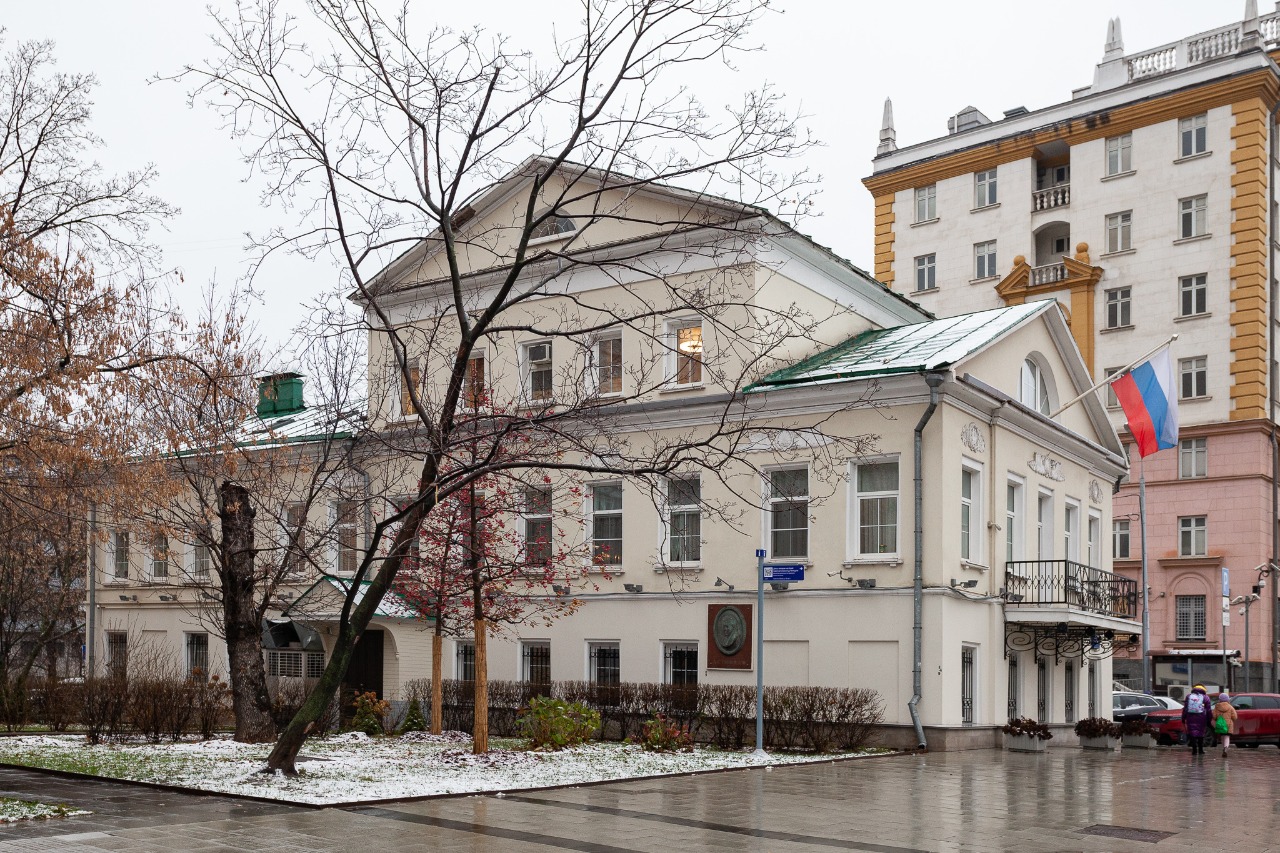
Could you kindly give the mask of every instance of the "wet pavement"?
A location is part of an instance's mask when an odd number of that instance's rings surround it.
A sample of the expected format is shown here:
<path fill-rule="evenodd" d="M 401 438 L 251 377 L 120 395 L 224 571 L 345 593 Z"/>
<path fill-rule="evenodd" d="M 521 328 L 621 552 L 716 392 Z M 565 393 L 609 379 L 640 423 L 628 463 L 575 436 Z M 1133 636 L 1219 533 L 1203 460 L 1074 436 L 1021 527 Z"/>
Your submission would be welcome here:
<path fill-rule="evenodd" d="M 107 782 L 67 780 L 33 772 L 0 769 L 0 794 L 88 808 L 95 814 L 0 827 L 0 851 L 313 851 L 452 851 L 516 853 L 572 850 L 587 853 L 660 853 L 674 849 L 799 852 L 849 850 L 888 853 L 951 851 L 1093 852 L 1280 851 L 1280 816 L 1275 783 L 1280 777 L 1280 749 L 1264 747 L 1198 757 L 1170 749 L 1096 753 L 1061 747 L 1041 756 L 990 750 L 881 758 L 636 781 L 505 795 L 483 795 L 351 808 L 314 809 L 159 791 Z"/>

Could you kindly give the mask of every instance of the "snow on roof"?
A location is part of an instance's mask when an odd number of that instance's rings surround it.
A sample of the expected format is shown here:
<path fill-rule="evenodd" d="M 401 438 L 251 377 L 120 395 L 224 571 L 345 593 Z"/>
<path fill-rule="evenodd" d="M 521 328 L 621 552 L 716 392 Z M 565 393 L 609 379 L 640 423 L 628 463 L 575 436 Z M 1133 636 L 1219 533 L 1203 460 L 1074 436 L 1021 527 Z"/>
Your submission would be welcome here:
<path fill-rule="evenodd" d="M 338 618 L 342 600 L 346 596 L 351 580 L 324 574 L 292 604 L 283 615 L 305 619 L 329 620 Z M 375 611 L 375 617 L 404 619 L 422 619 L 422 615 L 408 605 L 402 596 L 392 590 L 385 595 Z M 362 581 L 354 593 L 353 608 L 359 605 L 371 582 Z"/>
<path fill-rule="evenodd" d="M 948 367 L 979 351 L 1004 334 L 1054 305 L 1052 300 L 1035 302 L 885 329 L 866 331 L 832 348 L 772 374 L 748 386 L 747 392 L 759 392 L 773 388 L 816 384 L 850 379 L 929 371 Z"/>

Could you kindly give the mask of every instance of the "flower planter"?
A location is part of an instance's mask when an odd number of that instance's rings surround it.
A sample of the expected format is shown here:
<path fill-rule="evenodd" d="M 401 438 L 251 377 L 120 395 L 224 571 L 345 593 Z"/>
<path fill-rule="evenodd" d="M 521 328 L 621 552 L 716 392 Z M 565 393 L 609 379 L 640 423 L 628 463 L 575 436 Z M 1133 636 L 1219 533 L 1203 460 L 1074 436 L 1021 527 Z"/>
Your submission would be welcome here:
<path fill-rule="evenodd" d="M 1102 736 L 1098 737 L 1079 737 L 1080 746 L 1085 749 L 1096 750 L 1113 751 L 1120 743 L 1119 739 L 1107 736 Z"/>
<path fill-rule="evenodd" d="M 1156 747 L 1156 741 L 1153 735 L 1147 734 L 1141 734 L 1139 735 L 1124 735 L 1121 739 L 1123 749 L 1152 749 Z"/>
<path fill-rule="evenodd" d="M 1004 734 L 1004 748 L 1010 751 L 1040 753 L 1046 752 L 1048 741 L 1027 735 L 1014 735 Z"/>

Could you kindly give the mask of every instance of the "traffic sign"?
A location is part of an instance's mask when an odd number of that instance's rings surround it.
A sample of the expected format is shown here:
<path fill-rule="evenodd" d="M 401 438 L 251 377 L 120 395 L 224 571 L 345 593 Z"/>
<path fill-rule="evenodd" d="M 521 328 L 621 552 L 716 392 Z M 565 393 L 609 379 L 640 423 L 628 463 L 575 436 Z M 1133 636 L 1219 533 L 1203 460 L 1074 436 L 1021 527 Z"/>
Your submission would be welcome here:
<path fill-rule="evenodd" d="M 784 582 L 795 582 L 804 580 L 804 564 L 766 564 L 763 568 L 765 582 L 779 583 Z"/>

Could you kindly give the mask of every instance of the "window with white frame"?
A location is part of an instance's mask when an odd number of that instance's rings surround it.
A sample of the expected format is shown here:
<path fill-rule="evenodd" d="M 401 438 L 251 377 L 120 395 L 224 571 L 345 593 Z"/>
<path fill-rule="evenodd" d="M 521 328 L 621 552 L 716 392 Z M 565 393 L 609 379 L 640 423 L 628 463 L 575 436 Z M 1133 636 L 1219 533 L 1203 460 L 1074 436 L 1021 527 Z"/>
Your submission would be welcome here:
<path fill-rule="evenodd" d="M 1131 536 L 1131 524 L 1129 519 L 1115 519 L 1113 523 L 1113 559 L 1130 559 Z"/>
<path fill-rule="evenodd" d="M 335 570 L 340 573 L 353 574 L 358 566 L 358 535 L 359 503 L 355 501 L 340 501 L 335 504 L 335 527 L 336 551 Z"/>
<path fill-rule="evenodd" d="M 1126 133 L 1106 138 L 1106 176 L 1112 176 L 1119 175 L 1132 171 L 1132 133 Z"/>
<path fill-rule="evenodd" d="M 623 488 L 621 483 L 597 483 L 590 486 L 592 559 L 593 565 L 607 567 L 621 566 L 623 551 L 622 528 Z"/>
<path fill-rule="evenodd" d="M 1094 568 L 1101 568 L 1101 516 L 1092 510 L 1088 517 L 1087 540 L 1087 565 Z"/>
<path fill-rule="evenodd" d="M 936 289 L 936 254 L 931 254 L 915 257 L 915 270 L 916 274 L 915 287 L 916 292 Z"/>
<path fill-rule="evenodd" d="M 551 562 L 552 552 L 552 508 L 553 494 L 551 486 L 525 486 L 523 496 L 523 525 L 525 561 L 532 569 L 542 569 Z"/>
<path fill-rule="evenodd" d="M 1024 538 L 1025 488 L 1023 480 L 1010 478 L 1006 485 L 1005 550 L 1005 558 L 1008 563 L 1024 560 Z"/>
<path fill-rule="evenodd" d="M 1080 510 L 1079 505 L 1073 502 L 1066 502 L 1064 516 L 1064 558 L 1074 562 L 1079 562 Z"/>
<path fill-rule="evenodd" d="M 413 400 L 413 395 L 421 392 L 422 386 L 421 364 L 417 358 L 408 358 L 402 371 L 398 365 L 394 368 L 399 390 L 399 415 L 406 418 L 413 416 L 416 412 Z"/>
<path fill-rule="evenodd" d="M 982 518 L 981 473 L 977 467 L 966 464 L 961 472 L 960 507 L 960 555 L 963 560 L 971 562 L 980 562 L 982 555 L 982 538 L 983 525 Z"/>
<path fill-rule="evenodd" d="M 212 560 L 209 546 L 198 543 L 192 547 L 192 565 L 191 576 L 194 581 L 201 582 L 210 580 Z"/>
<path fill-rule="evenodd" d="M 1041 491 L 1037 497 L 1037 559 L 1042 561 L 1053 559 L 1053 493 Z"/>
<path fill-rule="evenodd" d="M 975 280 L 997 276 L 997 245 L 995 240 L 978 243 L 974 245 L 975 266 Z"/>
<path fill-rule="evenodd" d="M 1205 153 L 1207 149 L 1207 113 L 1179 119 L 1179 157 L 1188 157 Z"/>
<path fill-rule="evenodd" d="M 1208 396 L 1207 375 L 1207 357 L 1203 356 L 1179 359 L 1180 399 L 1190 399 Z"/>
<path fill-rule="evenodd" d="M 527 683 L 536 685 L 549 686 L 551 682 L 551 656 L 550 642 L 546 640 L 523 640 L 521 644 L 521 653 L 522 663 L 521 670 L 522 680 Z"/>
<path fill-rule="evenodd" d="M 591 367 L 595 393 L 602 395 L 621 394 L 623 389 L 622 380 L 623 369 L 622 352 L 622 338 L 618 336 L 600 338 L 594 342 L 591 352 Z"/>
<path fill-rule="evenodd" d="M 771 558 L 806 558 L 808 554 L 808 467 L 774 469 L 768 473 L 769 550 Z"/>
<path fill-rule="evenodd" d="M 485 352 L 476 350 L 467 360 L 461 396 L 461 404 L 464 409 L 475 410 L 479 409 L 488 403 L 489 397 L 486 375 Z"/>
<path fill-rule="evenodd" d="M 701 559 L 701 487 L 700 478 L 696 476 L 672 477 L 666 481 L 665 519 L 666 561 L 672 564 L 698 564 Z"/>
<path fill-rule="evenodd" d="M 1120 404 L 1116 395 L 1113 384 L 1109 381 L 1106 385 L 1105 400 L 1105 405 L 1109 408 L 1118 408 Z M 1104 368 L 1105 375 L 1108 380 L 1114 377 L 1121 373 L 1123 368 L 1117 367 Z"/>
<path fill-rule="evenodd" d="M 853 513 L 851 528 L 854 533 L 854 547 L 851 557 L 894 555 L 898 554 L 899 462 L 897 458 L 889 460 L 854 463 L 850 482 L 854 493 L 850 502 Z"/>
<path fill-rule="evenodd" d="M 1180 316 L 1189 317 L 1207 313 L 1207 273 L 1179 277 L 1179 298 Z"/>
<path fill-rule="evenodd" d="M 620 683 L 620 643 L 615 642 L 589 642 L 588 647 L 588 680 L 592 683 L 600 686 L 617 687 Z"/>
<path fill-rule="evenodd" d="M 1031 358 L 1026 358 L 1023 363 L 1020 374 L 1019 402 L 1043 415 L 1047 416 L 1052 412 L 1049 385 L 1049 378 L 1046 372 L 1037 361 Z"/>
<path fill-rule="evenodd" d="M 200 678 L 207 679 L 209 675 L 209 637 L 207 633 L 199 632 L 185 633 L 186 667 L 186 677 L 195 679 Z"/>
<path fill-rule="evenodd" d="M 1207 516 L 1185 516 L 1178 519 L 1179 533 L 1179 556 L 1186 557 L 1201 557 L 1207 555 Z"/>
<path fill-rule="evenodd" d="M 993 169 L 975 172 L 975 197 L 974 208 L 981 208 L 996 204 L 998 200 L 997 187 L 997 170 Z"/>
<path fill-rule="evenodd" d="M 1106 253 L 1112 253 L 1131 250 L 1132 246 L 1132 210 L 1106 215 L 1105 225 L 1106 241 Z"/>
<path fill-rule="evenodd" d="M 1113 329 L 1131 326 L 1131 288 L 1127 287 L 1108 289 L 1105 294 L 1106 300 L 1106 328 Z"/>
<path fill-rule="evenodd" d="M 460 640 L 455 642 L 455 678 L 460 681 L 469 682 L 474 682 L 476 677 L 475 662 L 475 648 L 474 641 L 466 641 Z"/>
<path fill-rule="evenodd" d="M 1181 439 L 1179 443 L 1179 479 L 1185 479 L 1202 478 L 1207 476 L 1207 437 Z"/>
<path fill-rule="evenodd" d="M 553 397 L 553 380 L 552 343 L 548 341 L 540 341 L 522 345 L 522 363 L 525 397 L 531 401 L 550 401 Z"/>
<path fill-rule="evenodd" d="M 167 580 L 169 576 L 170 550 L 167 537 L 161 534 L 154 537 L 151 544 L 151 577 L 155 580 Z"/>
<path fill-rule="evenodd" d="M 664 642 L 663 647 L 663 683 L 679 686 L 693 686 L 699 683 L 698 647 L 696 642 Z"/>
<path fill-rule="evenodd" d="M 936 185 L 931 185 L 924 187 L 916 188 L 914 192 L 915 196 L 915 222 L 919 223 L 931 221 L 937 218 L 936 203 Z"/>
<path fill-rule="evenodd" d="M 324 653 L 319 652 L 285 649 L 273 650 L 266 650 L 266 674 L 271 677 L 302 678 L 314 679 L 320 677 L 324 668 Z"/>
<path fill-rule="evenodd" d="M 287 558 L 289 571 L 294 574 L 303 573 L 306 569 L 308 564 L 307 553 L 306 505 L 302 503 L 292 503 L 285 506 L 284 511 L 284 521 L 285 525 L 284 538 L 287 548 Z"/>
<path fill-rule="evenodd" d="M 1175 624 L 1176 639 L 1183 640 L 1201 641 L 1206 639 L 1206 595 L 1177 595 L 1175 599 L 1176 617 Z"/>
<path fill-rule="evenodd" d="M 1181 199 L 1179 203 L 1179 232 L 1181 240 L 1205 235 L 1207 231 L 1207 195 L 1199 195 L 1189 198 Z"/>
<path fill-rule="evenodd" d="M 546 217 L 531 229 L 529 235 L 529 242 L 566 236 L 576 231 L 576 226 L 573 220 L 567 217 L 546 212 L 540 215 Z"/>
<path fill-rule="evenodd" d="M 112 533 L 113 565 L 114 577 L 118 579 L 127 579 L 129 575 L 130 549 L 130 535 L 128 531 L 117 530 Z"/>
<path fill-rule="evenodd" d="M 704 351 L 703 328 L 701 320 L 676 321 L 668 325 L 668 335 L 670 342 L 670 350 L 668 354 L 668 381 L 677 386 L 696 386 L 703 382 L 703 359 Z"/>

